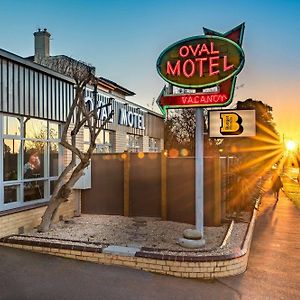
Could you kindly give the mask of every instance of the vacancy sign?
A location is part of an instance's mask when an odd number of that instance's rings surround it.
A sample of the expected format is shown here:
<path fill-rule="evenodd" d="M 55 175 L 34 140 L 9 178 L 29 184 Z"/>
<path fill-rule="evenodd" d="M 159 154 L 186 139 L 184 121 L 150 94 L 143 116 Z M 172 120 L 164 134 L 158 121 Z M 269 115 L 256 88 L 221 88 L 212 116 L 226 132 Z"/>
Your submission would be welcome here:
<path fill-rule="evenodd" d="M 209 136 L 214 138 L 237 137 L 248 137 L 256 135 L 256 127 L 255 110 L 210 110 L 209 113 Z"/>

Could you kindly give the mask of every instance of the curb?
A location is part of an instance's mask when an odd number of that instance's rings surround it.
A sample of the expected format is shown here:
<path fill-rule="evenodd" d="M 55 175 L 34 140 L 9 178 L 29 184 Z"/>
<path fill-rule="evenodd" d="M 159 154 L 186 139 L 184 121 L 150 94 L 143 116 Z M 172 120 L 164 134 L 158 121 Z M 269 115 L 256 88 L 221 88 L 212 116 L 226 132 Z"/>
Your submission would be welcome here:
<path fill-rule="evenodd" d="M 144 248 L 138 249 L 133 253 L 132 251 L 127 255 L 123 253 L 114 253 L 112 252 L 104 253 L 104 244 L 78 241 L 73 241 L 68 244 L 60 243 L 58 239 L 47 238 L 38 241 L 30 240 L 19 240 L 17 234 L 0 239 L 0 245 L 10 247 L 16 248 L 73 259 L 92 262 L 109 265 L 125 266 L 146 271 L 167 275 L 186 278 L 202 278 L 207 279 L 218 278 L 241 274 L 246 271 L 255 222 L 258 210 L 254 208 L 251 219 L 247 229 L 246 234 L 241 247 L 228 254 L 198 256 L 192 255 L 188 255 L 161 254 L 157 248 L 155 254 L 152 248 Z M 229 229 L 223 241 L 222 245 L 226 243 L 230 236 Z M 260 202 L 261 196 L 256 201 L 256 205 Z M 68 242 L 65 239 L 60 241 Z M 230 226 L 232 228 L 233 222 Z"/>

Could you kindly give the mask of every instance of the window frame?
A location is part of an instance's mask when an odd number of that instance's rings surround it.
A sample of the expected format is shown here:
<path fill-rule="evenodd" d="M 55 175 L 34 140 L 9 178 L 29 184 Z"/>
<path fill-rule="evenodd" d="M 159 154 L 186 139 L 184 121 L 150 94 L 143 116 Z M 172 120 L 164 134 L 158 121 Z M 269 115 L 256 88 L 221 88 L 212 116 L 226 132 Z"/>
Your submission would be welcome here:
<path fill-rule="evenodd" d="M 126 136 L 126 144 L 127 150 L 128 152 L 132 152 L 137 153 L 143 151 L 143 137 L 144 136 L 130 133 L 127 133 Z M 132 141 L 133 139 L 133 143 L 131 143 Z"/>
<path fill-rule="evenodd" d="M 30 205 L 42 203 L 49 201 L 50 196 L 50 186 L 51 182 L 57 180 L 64 168 L 63 159 L 64 150 L 62 146 L 59 145 L 62 131 L 61 123 L 49 120 L 45 120 L 47 125 L 47 133 L 45 139 L 37 138 L 25 138 L 24 121 L 29 117 L 4 113 L 0 113 L 0 186 L 0 212 L 21 207 L 25 207 Z M 43 177 L 25 179 L 23 176 L 24 172 L 24 149 L 25 141 L 32 141 L 34 142 L 39 141 L 45 143 L 44 152 L 44 172 Z M 20 157 L 18 160 L 18 175 L 17 180 L 4 180 L 4 152 L 3 154 L 4 142 L 7 139 L 14 139 L 20 141 Z M 40 199 L 28 201 L 24 202 L 24 187 L 28 182 L 32 182 L 43 181 L 44 183 L 44 197 Z M 4 134 L 4 117 L 18 118 L 20 121 L 20 135 L 8 135 Z M 51 143 L 58 143 L 58 176 L 50 176 L 50 147 Z M 19 186 L 19 197 L 16 202 L 4 203 L 4 188 L 7 186 L 13 186 L 15 185 Z M 58 125 L 58 138 L 50 138 L 50 124 L 52 123 Z M 30 119 L 39 119 L 33 117 Z"/>
<path fill-rule="evenodd" d="M 158 138 L 150 137 L 149 138 L 149 152 L 160 152 L 160 140 Z M 157 145 L 154 145 L 155 144 Z"/>
<path fill-rule="evenodd" d="M 102 135 L 102 137 L 103 143 L 97 143 L 97 139 L 96 141 L 95 143 L 96 145 L 95 152 L 93 153 L 113 153 L 113 137 L 114 131 L 105 129 L 103 129 L 97 138 L 101 135 Z M 89 140 L 86 140 L 85 137 L 85 133 L 83 133 L 83 137 L 84 141 L 83 140 L 84 147 L 84 151 L 86 151 L 86 149 L 90 144 L 90 137 L 88 133 Z M 110 141 L 108 142 L 106 142 L 105 133 L 108 133 Z M 83 131 L 89 130 L 88 127 L 84 127 Z M 100 151 L 103 149 L 108 149 L 108 152 L 104 151 Z"/>

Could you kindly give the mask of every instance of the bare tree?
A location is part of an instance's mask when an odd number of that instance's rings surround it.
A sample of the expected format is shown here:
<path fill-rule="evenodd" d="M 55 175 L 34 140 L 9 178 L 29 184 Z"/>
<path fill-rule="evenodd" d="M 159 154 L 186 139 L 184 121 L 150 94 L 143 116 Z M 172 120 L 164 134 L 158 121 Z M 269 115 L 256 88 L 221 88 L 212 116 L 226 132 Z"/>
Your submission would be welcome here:
<path fill-rule="evenodd" d="M 189 151 L 189 155 L 195 155 L 195 131 L 196 125 L 195 108 L 185 108 L 183 109 L 178 109 L 170 112 L 167 117 L 165 121 L 165 137 L 164 135 L 166 149 L 176 148 L 181 149 L 185 148 Z M 204 137 L 205 141 L 205 147 L 209 148 L 219 143 L 219 141 L 215 139 L 208 139 L 207 133 Z M 203 119 L 205 131 L 206 133 L 208 130 L 208 124 L 207 110 L 204 110 L 204 117 Z"/>
<path fill-rule="evenodd" d="M 68 57 L 64 56 L 44 60 L 40 63 L 63 74 L 67 75 L 75 80 L 75 97 L 68 114 L 65 124 L 64 123 L 60 144 L 65 148 L 70 151 L 72 155 L 70 163 L 66 167 L 60 175 L 58 179 L 44 215 L 42 217 L 42 221 L 37 230 L 43 232 L 49 230 L 57 210 L 62 203 L 68 200 L 74 185 L 82 175 L 85 168 L 89 166 L 91 157 L 96 145 L 95 141 L 101 131 L 113 116 L 113 109 L 106 119 L 102 121 L 98 118 L 99 112 L 106 107 L 111 105 L 112 97 L 109 103 L 103 104 L 98 104 L 95 90 L 94 104 L 91 111 L 87 106 L 84 100 L 84 93 L 86 85 L 89 84 L 96 86 L 97 80 L 94 74 L 95 69 L 91 66 Z M 77 147 L 77 141 L 76 137 L 80 130 L 83 126 L 87 126 L 90 134 L 90 144 L 88 149 L 84 152 Z M 80 161 L 76 166 L 76 157 Z M 68 136 L 70 131 L 70 137 Z"/>

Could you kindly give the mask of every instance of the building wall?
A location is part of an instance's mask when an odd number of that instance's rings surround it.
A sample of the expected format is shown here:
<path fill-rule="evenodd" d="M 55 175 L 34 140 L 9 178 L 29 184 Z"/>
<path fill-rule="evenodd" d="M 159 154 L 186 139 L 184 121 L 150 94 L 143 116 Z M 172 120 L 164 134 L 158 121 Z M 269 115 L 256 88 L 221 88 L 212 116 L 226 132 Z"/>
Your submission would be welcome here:
<path fill-rule="evenodd" d="M 127 143 L 126 136 L 126 132 L 116 131 L 115 134 L 115 151 L 116 153 L 120 153 L 126 151 L 127 149 Z"/>
<path fill-rule="evenodd" d="M 64 121 L 74 97 L 73 86 L 71 79 L 49 70 L 36 64 L 27 61 L 0 49 L 0 112 L 10 113 L 18 115 L 24 115 L 56 121 Z"/>
<path fill-rule="evenodd" d="M 163 151 L 164 149 L 164 140 L 162 137 L 160 140 L 160 151 Z"/>
<path fill-rule="evenodd" d="M 41 218 L 46 208 L 45 206 L 37 208 L 6 215 L 0 217 L 0 237 L 8 236 L 9 235 L 21 233 L 24 231 L 25 233 L 31 230 L 35 227 L 39 225 L 41 221 Z M 55 220 L 56 223 L 61 215 L 64 219 L 74 216 L 74 211 L 76 208 L 75 198 L 76 194 L 75 192 L 70 198 L 70 200 L 62 204 L 58 211 Z"/>
<path fill-rule="evenodd" d="M 142 151 L 145 152 L 149 152 L 149 136 L 143 136 L 143 143 L 142 147 L 143 147 Z"/>

